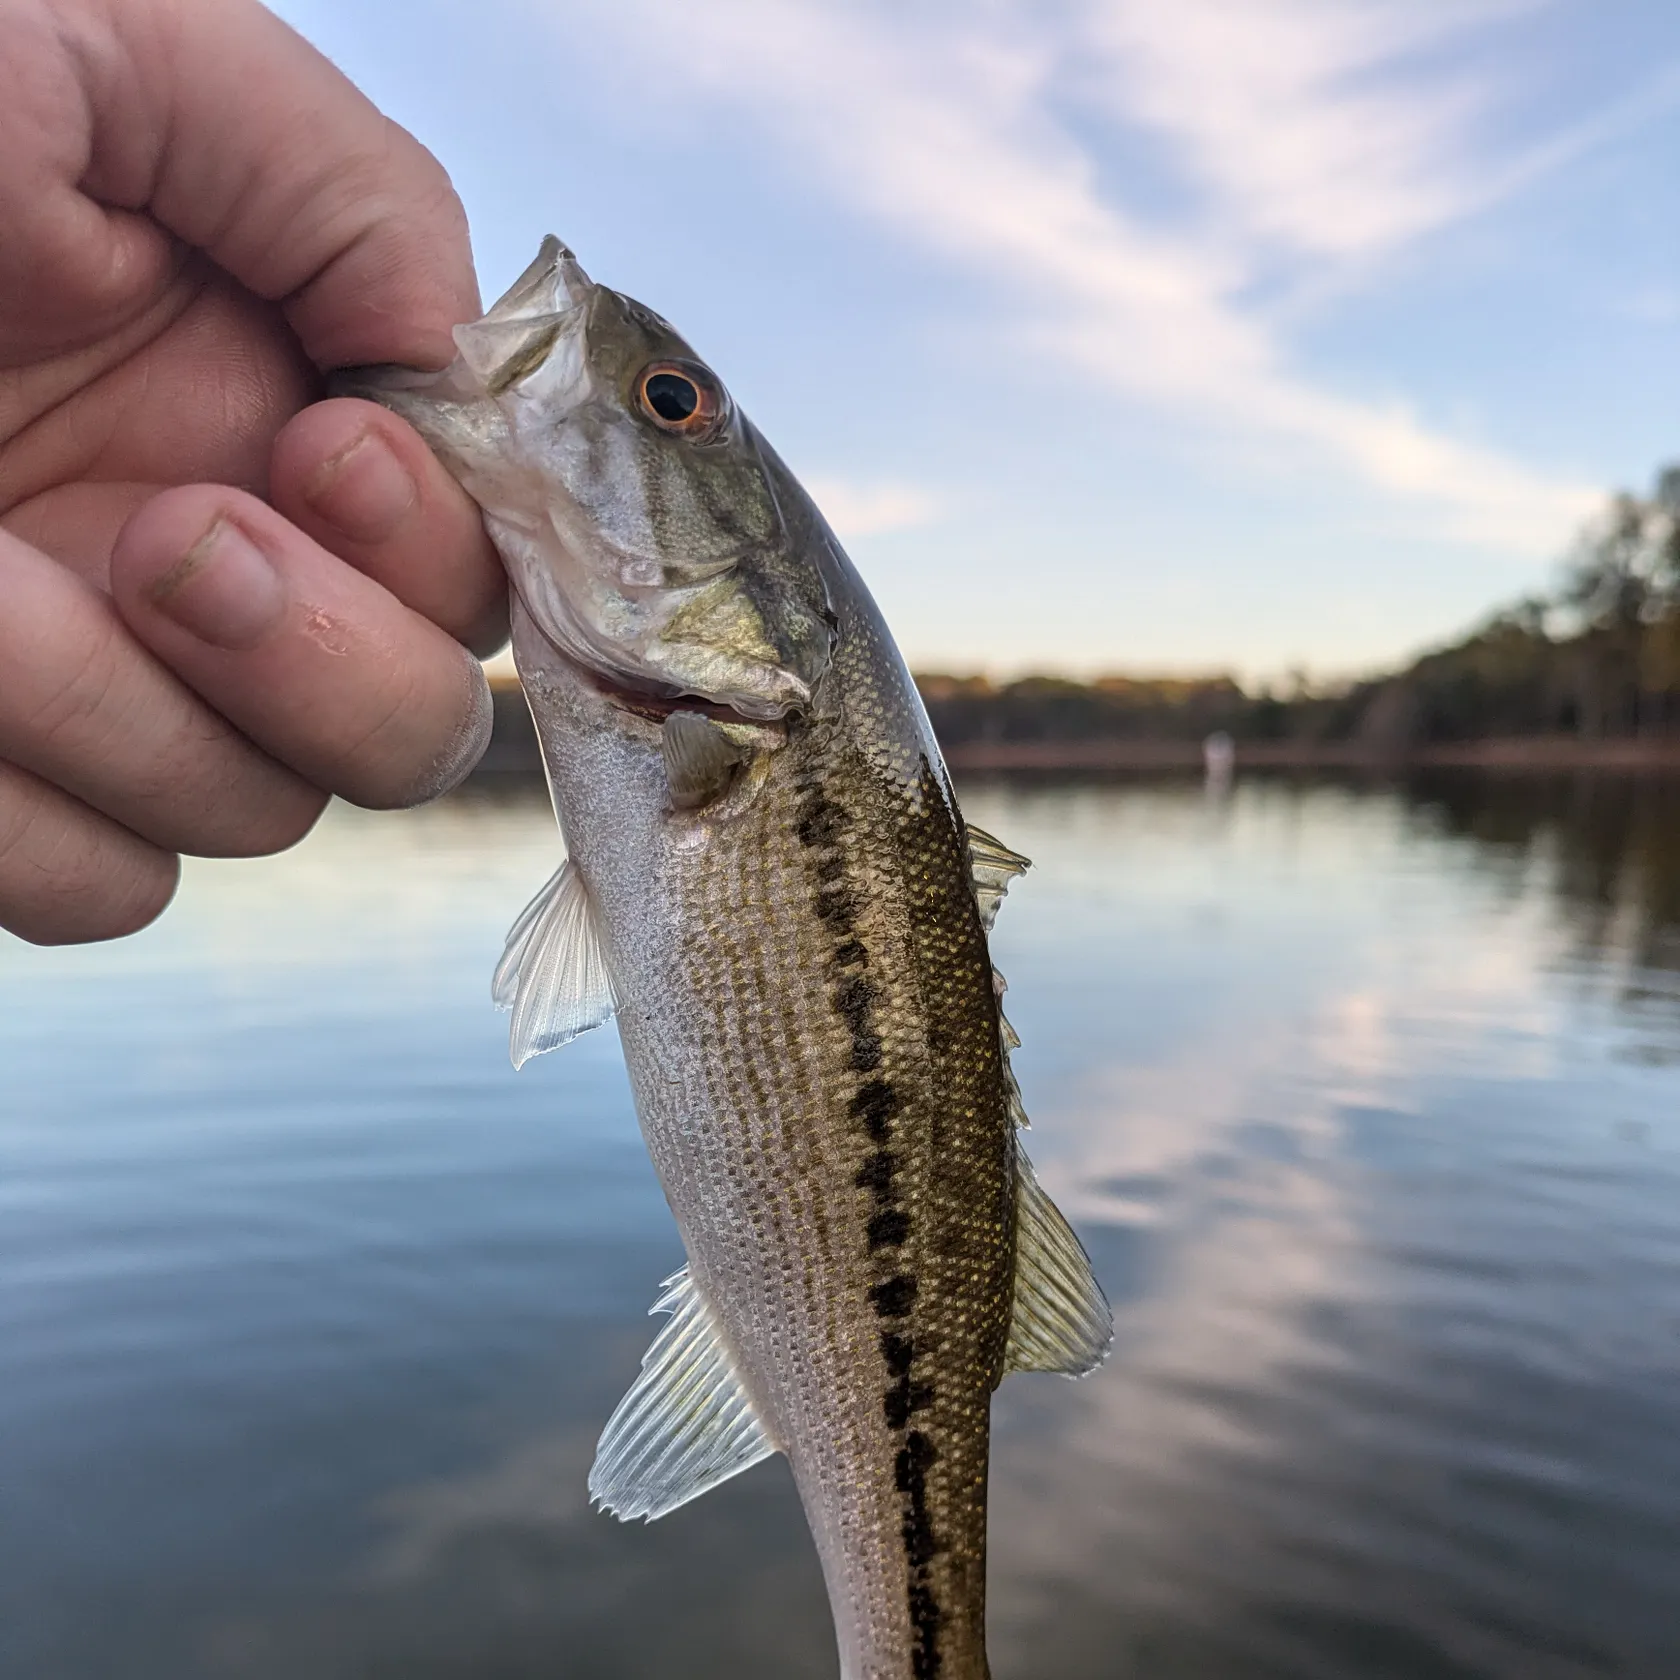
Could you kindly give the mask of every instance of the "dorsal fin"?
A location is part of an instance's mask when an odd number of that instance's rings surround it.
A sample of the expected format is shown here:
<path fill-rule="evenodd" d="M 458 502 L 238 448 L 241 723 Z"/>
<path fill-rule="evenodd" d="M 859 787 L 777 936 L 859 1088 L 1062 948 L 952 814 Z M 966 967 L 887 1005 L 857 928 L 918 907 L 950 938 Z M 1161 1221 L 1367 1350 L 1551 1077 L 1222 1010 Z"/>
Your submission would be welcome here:
<path fill-rule="evenodd" d="M 1006 846 L 994 836 L 972 824 L 965 825 L 971 863 L 971 879 L 983 927 L 989 935 L 1010 882 L 1030 868 L 1030 860 Z M 1020 1039 L 1002 1010 L 1002 999 L 1008 984 L 995 966 L 992 971 L 994 993 L 998 1001 L 998 1019 L 1003 1070 L 1010 1114 L 1018 1127 L 1027 1128 L 1029 1124 L 1018 1084 L 1010 1066 L 1010 1052 L 1020 1046 Z"/>
<path fill-rule="evenodd" d="M 1084 1375 L 1104 1360 L 1112 1340 L 1112 1314 L 1083 1248 L 1064 1217 L 1039 1184 L 1016 1131 L 1015 1135 L 1017 1235 L 1015 1294 L 1004 1370 L 1052 1370 L 1071 1376 Z M 970 823 L 967 828 L 973 884 L 983 926 L 989 934 L 1010 882 L 1030 868 L 1030 860 Z M 1021 1130 L 1030 1124 L 1009 1058 L 1022 1042 L 1001 1008 L 1008 983 L 995 967 L 992 972 L 1004 1082 L 1010 1115 Z"/>
<path fill-rule="evenodd" d="M 1010 1115 L 1018 1128 L 1026 1129 L 1030 1127 L 1019 1086 L 1011 1065 L 1011 1053 L 1021 1045 L 1021 1039 L 1002 1010 L 1002 999 L 1007 990 L 1007 982 L 995 965 L 992 971 L 993 988 L 998 1007 L 998 1019 L 1002 1065 Z"/>
<path fill-rule="evenodd" d="M 644 1357 L 641 1371 L 602 1432 L 588 1484 L 592 1499 L 621 1520 L 660 1517 L 772 1454 L 775 1450 L 743 1388 L 710 1310 L 686 1266 L 669 1279 L 651 1311 L 672 1313 Z"/>
<path fill-rule="evenodd" d="M 983 926 L 989 933 L 994 923 L 998 909 L 1011 881 L 1030 868 L 1030 859 L 1013 851 L 987 832 L 969 823 L 966 830 L 971 862 L 972 882 Z"/>
<path fill-rule="evenodd" d="M 616 1008 L 611 979 L 584 885 L 570 857 L 514 922 L 492 981 L 492 996 L 498 1007 L 514 1011 L 510 1031 L 510 1055 L 516 1069 L 532 1056 L 557 1048 L 609 1018 Z"/>
<path fill-rule="evenodd" d="M 1112 1313 L 1081 1242 L 1040 1184 L 1016 1135 L 1016 1198 L 1017 1220 L 1015 1294 L 1003 1371 L 1042 1370 L 1078 1378 L 1104 1362 L 1112 1342 Z"/>

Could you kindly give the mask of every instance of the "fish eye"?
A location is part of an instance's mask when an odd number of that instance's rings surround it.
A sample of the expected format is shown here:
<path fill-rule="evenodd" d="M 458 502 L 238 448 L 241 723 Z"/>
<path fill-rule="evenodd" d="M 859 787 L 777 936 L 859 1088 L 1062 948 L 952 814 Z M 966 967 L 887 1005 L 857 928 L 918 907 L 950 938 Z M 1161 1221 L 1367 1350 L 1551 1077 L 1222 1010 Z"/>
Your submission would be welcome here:
<path fill-rule="evenodd" d="M 725 398 L 709 372 L 692 363 L 657 362 L 644 369 L 637 382 L 637 400 L 644 415 L 663 431 L 693 439 L 710 434 L 723 416 Z"/>

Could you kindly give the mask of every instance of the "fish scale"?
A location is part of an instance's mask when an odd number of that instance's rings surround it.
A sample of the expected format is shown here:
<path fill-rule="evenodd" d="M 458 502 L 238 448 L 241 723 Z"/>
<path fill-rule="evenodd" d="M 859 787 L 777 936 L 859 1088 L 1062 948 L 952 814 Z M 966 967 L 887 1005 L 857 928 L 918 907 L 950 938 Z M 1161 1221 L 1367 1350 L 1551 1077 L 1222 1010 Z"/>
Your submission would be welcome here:
<path fill-rule="evenodd" d="M 616 1014 L 640 1123 L 689 1259 L 655 1304 L 668 1318 L 604 1433 L 589 1486 L 617 1515 L 659 1516 L 776 1450 L 787 1455 L 829 1587 L 844 1680 L 985 1680 L 985 1547 L 990 1395 L 1007 1369 L 1090 1370 L 1107 1352 L 1110 1317 L 1083 1251 L 1019 1151 L 1019 1102 L 986 934 L 1002 893 L 1026 861 L 964 824 L 917 693 L 869 594 L 806 494 L 689 348 L 658 317 L 592 282 L 554 242 L 482 323 L 458 330 L 462 361 L 442 375 L 387 374 L 351 386 L 411 418 L 479 501 L 515 585 L 514 646 L 566 841 L 568 860 L 514 927 L 494 988 L 512 1009 L 516 1063 Z"/>
<path fill-rule="evenodd" d="M 983 1676 L 986 1415 L 1010 1316 L 1010 1135 L 990 974 L 953 800 L 933 774 L 925 741 L 877 766 L 848 746 L 850 686 L 872 695 L 884 676 L 865 668 L 839 685 L 839 716 L 791 731 L 750 811 L 698 846 L 687 834 L 630 868 L 583 817 L 599 767 L 550 761 L 574 856 L 616 856 L 619 867 L 585 874 L 610 945 L 621 919 L 643 929 L 628 950 L 612 945 L 621 1028 L 631 1069 L 693 1068 L 692 1085 L 636 1078 L 638 1112 L 700 1283 L 729 1327 L 732 1350 L 776 1442 L 788 1454 L 817 1538 L 853 1676 Z M 892 1189 L 910 1224 L 903 1242 L 870 1249 L 869 1228 L 881 1198 L 858 1179 L 887 1146 L 896 1158 Z M 898 1092 L 886 1144 L 853 1109 L 870 1086 Z M 872 989 L 860 1067 L 858 1021 L 835 1002 L 849 982 L 866 976 Z M 658 940 L 640 914 L 649 880 L 660 898 L 686 906 Z M 895 1427 L 886 1402 L 905 1376 L 927 1391 Z M 656 788 L 657 733 L 640 743 L 645 767 L 619 784 Z M 908 1370 L 896 1370 L 881 1346 L 887 1333 L 916 1349 Z M 915 1301 L 870 1295 L 899 1277 L 916 1280 Z M 579 725 L 551 715 L 544 740 L 569 740 Z M 921 721 L 901 705 L 898 725 L 915 740 Z M 850 944 L 865 957 L 835 964 L 835 950 Z M 572 704 L 592 704 L 581 684 Z"/>

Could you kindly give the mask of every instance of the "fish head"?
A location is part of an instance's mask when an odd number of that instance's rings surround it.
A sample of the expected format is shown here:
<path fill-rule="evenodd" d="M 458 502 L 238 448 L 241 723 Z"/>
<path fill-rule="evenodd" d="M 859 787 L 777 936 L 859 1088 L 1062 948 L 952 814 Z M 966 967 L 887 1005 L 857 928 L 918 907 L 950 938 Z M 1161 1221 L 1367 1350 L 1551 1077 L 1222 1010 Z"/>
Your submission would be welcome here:
<path fill-rule="evenodd" d="M 636 301 L 590 280 L 567 249 L 551 236 L 530 268 L 482 319 L 454 329 L 459 356 L 440 374 L 388 367 L 348 370 L 333 381 L 336 392 L 376 399 L 412 423 L 478 503 L 528 614 L 553 648 L 605 683 L 657 700 L 696 696 L 761 722 L 805 711 L 830 660 L 833 621 L 822 576 L 790 531 L 760 441 L 719 378 L 666 321 Z"/>

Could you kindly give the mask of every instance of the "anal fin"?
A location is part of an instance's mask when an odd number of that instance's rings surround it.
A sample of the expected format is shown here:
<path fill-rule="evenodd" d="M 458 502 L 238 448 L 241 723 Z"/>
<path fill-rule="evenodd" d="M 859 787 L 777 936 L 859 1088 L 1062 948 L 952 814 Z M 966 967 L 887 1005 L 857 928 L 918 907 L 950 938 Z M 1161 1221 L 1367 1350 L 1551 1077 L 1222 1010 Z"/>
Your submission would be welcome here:
<path fill-rule="evenodd" d="M 510 1055 L 516 1069 L 533 1056 L 555 1049 L 611 1017 L 616 1005 L 611 979 L 583 881 L 570 857 L 514 922 L 492 982 L 492 998 L 499 1007 L 514 1011 L 510 1031 Z"/>
<path fill-rule="evenodd" d="M 1112 1311 L 1092 1271 L 1089 1257 L 1068 1222 L 1039 1183 L 1016 1134 L 1017 1253 L 1013 1312 L 1003 1371 L 1041 1370 L 1078 1378 L 1104 1362 L 1113 1341 Z"/>
<path fill-rule="evenodd" d="M 603 1430 L 588 1483 L 592 1499 L 620 1520 L 659 1518 L 776 1452 L 742 1386 L 710 1310 L 685 1267 L 669 1279 L 651 1311 L 672 1313 L 644 1356 L 642 1370 Z"/>

